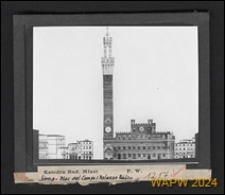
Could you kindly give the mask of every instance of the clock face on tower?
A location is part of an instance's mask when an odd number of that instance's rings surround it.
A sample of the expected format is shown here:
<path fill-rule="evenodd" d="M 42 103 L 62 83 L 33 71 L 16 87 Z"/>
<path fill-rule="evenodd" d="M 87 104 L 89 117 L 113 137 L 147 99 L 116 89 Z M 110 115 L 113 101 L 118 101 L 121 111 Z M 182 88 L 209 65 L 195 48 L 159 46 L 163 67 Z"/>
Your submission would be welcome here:
<path fill-rule="evenodd" d="M 105 129 L 106 132 L 109 133 L 111 132 L 111 127 L 107 126 Z"/>
<path fill-rule="evenodd" d="M 144 127 L 140 127 L 139 129 L 141 133 L 142 132 L 144 131 Z"/>

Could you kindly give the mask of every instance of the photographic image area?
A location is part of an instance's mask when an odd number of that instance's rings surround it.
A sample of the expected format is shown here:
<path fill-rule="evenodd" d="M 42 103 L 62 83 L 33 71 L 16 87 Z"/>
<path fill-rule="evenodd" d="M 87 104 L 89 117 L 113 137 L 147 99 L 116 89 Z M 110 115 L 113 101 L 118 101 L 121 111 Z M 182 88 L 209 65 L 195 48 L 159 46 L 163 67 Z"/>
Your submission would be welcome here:
<path fill-rule="evenodd" d="M 198 26 L 84 26 L 56 27 L 34 27 L 33 34 L 33 132 L 38 142 L 37 150 L 39 159 L 98 160 L 125 160 L 129 161 L 142 160 L 185 159 L 195 159 L 197 154 L 196 147 L 198 141 L 199 121 L 198 62 Z"/>

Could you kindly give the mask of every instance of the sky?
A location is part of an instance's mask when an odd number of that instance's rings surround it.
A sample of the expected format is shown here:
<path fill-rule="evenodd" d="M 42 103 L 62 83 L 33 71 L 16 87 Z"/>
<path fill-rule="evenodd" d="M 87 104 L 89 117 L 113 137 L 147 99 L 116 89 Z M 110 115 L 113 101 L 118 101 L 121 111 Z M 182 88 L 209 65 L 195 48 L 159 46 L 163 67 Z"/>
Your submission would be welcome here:
<path fill-rule="evenodd" d="M 128 27 L 109 26 L 109 34 L 112 38 L 112 55 L 115 59 L 115 63 L 113 79 L 114 117 L 114 132 L 130 132 L 130 119 L 135 119 L 137 123 L 146 123 L 148 119 L 152 119 L 156 124 L 156 131 L 173 131 L 177 142 L 183 139 L 191 139 L 198 130 L 198 28 L 194 26 Z M 103 38 L 106 33 L 106 27 L 88 26 L 84 27 L 34 27 L 34 54 L 33 62 L 34 66 L 33 99 L 33 128 L 44 134 L 56 134 L 65 135 L 67 143 L 88 139 L 94 141 L 94 159 L 103 159 L 103 77 L 101 63 L 101 57 L 103 57 Z"/>

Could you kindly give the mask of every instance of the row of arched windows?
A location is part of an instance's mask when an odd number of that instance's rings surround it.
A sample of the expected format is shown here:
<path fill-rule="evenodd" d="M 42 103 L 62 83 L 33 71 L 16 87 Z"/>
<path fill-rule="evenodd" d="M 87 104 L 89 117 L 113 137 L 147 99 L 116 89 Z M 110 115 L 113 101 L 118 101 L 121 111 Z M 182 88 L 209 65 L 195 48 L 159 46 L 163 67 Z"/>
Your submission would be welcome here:
<path fill-rule="evenodd" d="M 119 147 L 114 147 L 114 150 L 154 150 L 167 149 L 167 147 L 165 146 L 117 146 Z"/>
<path fill-rule="evenodd" d="M 165 158 L 166 156 L 166 154 L 144 154 L 128 153 L 129 154 L 122 153 L 124 154 L 118 153 L 120 154 L 114 154 L 114 158 L 119 159 L 141 159 L 139 158 L 148 159 L 156 159 Z"/>

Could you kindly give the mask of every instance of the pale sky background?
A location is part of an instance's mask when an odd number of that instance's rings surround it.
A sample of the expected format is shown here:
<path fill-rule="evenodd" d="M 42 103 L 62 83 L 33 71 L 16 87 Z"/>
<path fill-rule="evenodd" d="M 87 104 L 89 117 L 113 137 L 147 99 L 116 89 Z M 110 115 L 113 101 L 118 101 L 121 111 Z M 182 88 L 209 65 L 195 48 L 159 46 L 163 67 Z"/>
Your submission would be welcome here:
<path fill-rule="evenodd" d="M 192 26 L 188 27 L 173 27 L 109 27 L 109 34 L 113 38 L 112 49 L 112 54 L 115 58 L 114 81 L 114 132 L 124 131 L 130 132 L 130 119 L 135 119 L 137 123 L 145 123 L 149 118 L 156 122 L 156 131 L 172 131 L 176 137 L 176 142 L 193 137 L 198 131 L 198 28 Z M 103 38 L 106 33 L 106 27 L 34 27 L 34 34 L 34 113 L 34 120 L 33 127 L 43 134 L 58 134 L 65 135 L 67 143 L 88 139 L 94 141 L 94 159 L 102 159 L 103 155 L 103 80 L 101 62 L 103 54 Z"/>

